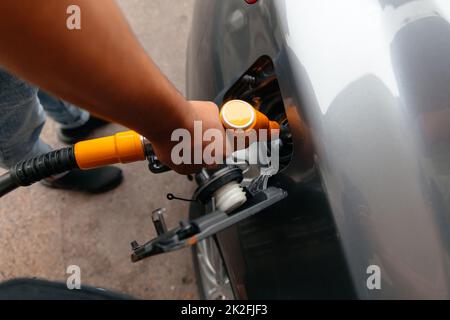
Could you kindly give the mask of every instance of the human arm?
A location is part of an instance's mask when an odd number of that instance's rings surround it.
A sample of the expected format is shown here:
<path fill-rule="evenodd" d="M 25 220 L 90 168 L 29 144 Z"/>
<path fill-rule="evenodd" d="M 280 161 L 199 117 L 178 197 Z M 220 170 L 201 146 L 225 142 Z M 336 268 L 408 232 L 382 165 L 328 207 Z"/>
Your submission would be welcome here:
<path fill-rule="evenodd" d="M 204 129 L 211 127 L 222 129 L 216 108 L 207 102 L 188 102 L 175 88 L 160 71 L 138 42 L 118 7 L 112 0 L 46 0 L 44 5 L 41 1 L 31 1 L 1 0 L 0 5 L 0 65 L 5 66 L 8 70 L 48 91 L 53 93 L 100 116 L 124 125 L 137 131 L 147 137 L 154 145 L 163 162 L 170 164 L 170 135 L 174 129 L 185 128 L 193 132 L 193 120 L 200 120 L 207 124 Z M 74 4 L 81 8 L 81 30 L 67 30 L 66 25 L 66 8 Z M 194 170 L 189 166 L 178 166 L 177 170 L 184 173 Z"/>

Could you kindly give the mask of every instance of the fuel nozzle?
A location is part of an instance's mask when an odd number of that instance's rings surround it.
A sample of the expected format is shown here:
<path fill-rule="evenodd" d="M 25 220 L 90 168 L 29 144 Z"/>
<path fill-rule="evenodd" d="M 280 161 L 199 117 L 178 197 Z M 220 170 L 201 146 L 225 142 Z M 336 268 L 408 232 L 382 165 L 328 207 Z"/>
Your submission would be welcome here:
<path fill-rule="evenodd" d="M 153 150 L 150 144 L 144 137 L 133 131 L 127 131 L 118 133 L 112 136 L 79 142 L 74 146 L 75 156 L 78 166 L 82 169 L 86 169 L 118 163 L 126 163 L 144 160 L 147 158 L 152 164 L 156 159 Z M 269 136 L 271 130 L 281 129 L 277 122 L 269 120 L 266 115 L 257 110 L 249 103 L 242 100 L 230 100 L 223 105 L 220 112 L 220 118 L 225 128 L 247 131 L 252 129 L 257 130 L 264 129 L 268 130 Z M 155 166 L 152 171 L 157 172 L 163 171 Z"/>
<path fill-rule="evenodd" d="M 247 131 L 254 130 L 258 131 L 262 129 L 266 129 L 270 137 L 271 130 L 279 130 L 280 126 L 277 122 L 269 120 L 267 116 L 253 107 L 251 104 L 245 101 L 234 99 L 226 102 L 222 107 L 220 113 L 220 118 L 224 127 L 228 129 Z"/>
<path fill-rule="evenodd" d="M 75 158 L 80 169 L 88 169 L 118 163 L 128 163 L 148 159 L 150 163 L 150 171 L 157 173 L 167 171 L 168 168 L 159 163 L 148 140 L 132 130 L 118 133 L 112 136 L 79 142 L 74 147 Z M 245 131 L 266 129 L 270 138 L 270 130 L 276 130 L 281 128 L 277 122 L 269 120 L 266 115 L 257 110 L 249 103 L 242 100 L 230 100 L 221 107 L 220 118 L 225 128 Z"/>
<path fill-rule="evenodd" d="M 150 170 L 155 173 L 161 173 L 171 169 L 159 162 L 149 141 L 134 131 L 125 131 L 111 136 L 79 142 L 73 146 L 51 152 L 19 163 L 6 174 L 0 177 L 0 197 L 20 186 L 27 186 L 48 177 L 78 168 L 83 169 L 88 169 L 120 163 L 127 163 L 148 160 Z M 268 130 L 269 138 L 271 130 L 280 128 L 278 123 L 270 120 L 262 113 L 257 110 L 250 104 L 242 100 L 230 100 L 221 107 L 220 118 L 225 128 L 245 131 L 264 129 Z M 243 200 L 242 194 L 235 188 L 230 187 L 215 195 L 220 199 L 237 198 L 236 203 Z M 232 207 L 225 201 L 224 208 Z"/>

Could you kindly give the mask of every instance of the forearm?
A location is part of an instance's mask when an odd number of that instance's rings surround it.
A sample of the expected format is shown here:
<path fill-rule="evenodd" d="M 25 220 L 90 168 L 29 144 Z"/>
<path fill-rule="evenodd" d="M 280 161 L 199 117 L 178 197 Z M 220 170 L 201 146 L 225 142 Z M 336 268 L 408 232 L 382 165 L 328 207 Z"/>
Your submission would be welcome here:
<path fill-rule="evenodd" d="M 172 128 L 189 126 L 192 116 L 185 100 L 162 74 L 140 46 L 115 3 L 110 0 L 58 0 L 34 1 L 1 0 L 0 5 L 0 63 L 12 72 L 63 98 L 92 112 L 136 130 L 151 139 L 166 138 Z M 71 31 L 66 28 L 66 9 L 71 3 L 80 6 L 82 14 L 82 29 Z"/>

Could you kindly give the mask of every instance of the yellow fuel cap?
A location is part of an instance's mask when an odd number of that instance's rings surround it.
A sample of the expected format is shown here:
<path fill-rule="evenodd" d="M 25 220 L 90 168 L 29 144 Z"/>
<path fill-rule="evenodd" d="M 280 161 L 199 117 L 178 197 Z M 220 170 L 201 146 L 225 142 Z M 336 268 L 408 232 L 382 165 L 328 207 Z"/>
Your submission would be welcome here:
<path fill-rule="evenodd" d="M 245 130 L 251 127 L 254 123 L 256 119 L 256 114 L 255 110 L 251 104 L 242 100 L 230 100 L 223 105 L 221 109 L 220 116 L 223 124 L 226 128 L 233 129 L 240 129 Z"/>

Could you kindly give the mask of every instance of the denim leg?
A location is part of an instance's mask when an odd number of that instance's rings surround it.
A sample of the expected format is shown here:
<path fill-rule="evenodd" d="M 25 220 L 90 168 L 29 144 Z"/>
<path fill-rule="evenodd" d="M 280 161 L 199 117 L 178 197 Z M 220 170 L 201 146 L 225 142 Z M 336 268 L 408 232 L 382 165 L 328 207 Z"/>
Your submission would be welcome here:
<path fill-rule="evenodd" d="M 0 68 L 0 167 L 9 168 L 18 162 L 50 151 L 51 147 L 41 141 L 39 137 L 45 122 L 45 114 L 37 96 L 37 88 L 30 85 Z"/>
<path fill-rule="evenodd" d="M 41 90 L 40 89 L 38 96 L 43 107 L 47 114 L 53 119 L 60 124 L 62 128 L 67 129 L 78 127 L 86 123 L 89 118 L 89 113 L 86 111 L 51 95 Z"/>

